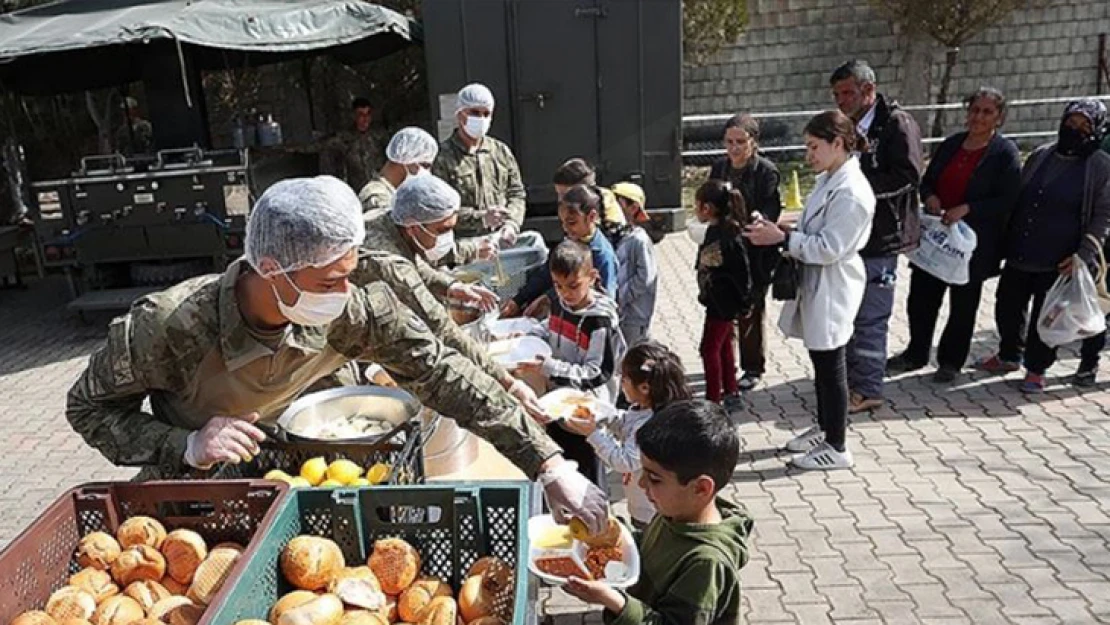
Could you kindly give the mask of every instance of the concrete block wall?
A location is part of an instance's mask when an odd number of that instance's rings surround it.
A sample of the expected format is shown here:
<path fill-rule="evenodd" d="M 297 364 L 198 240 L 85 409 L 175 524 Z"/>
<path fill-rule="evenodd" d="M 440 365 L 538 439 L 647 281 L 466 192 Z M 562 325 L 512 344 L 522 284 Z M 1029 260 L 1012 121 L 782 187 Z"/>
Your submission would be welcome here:
<path fill-rule="evenodd" d="M 903 78 L 903 38 L 895 26 L 863 0 L 749 0 L 750 25 L 733 46 L 727 47 L 703 65 L 685 69 L 685 114 L 822 109 L 832 106 L 826 79 L 835 66 L 854 57 L 868 60 L 877 72 L 881 90 L 897 98 Z M 962 48 L 949 95 L 959 98 L 985 83 L 1000 88 L 1011 100 L 1091 94 L 1095 92 L 1099 33 L 1110 33 L 1110 0 L 1057 0 L 1045 8 L 1017 11 L 1002 23 L 986 30 Z M 1013 108 L 1006 129 L 1012 132 L 1055 129 L 1063 104 Z M 937 46 L 930 75 L 934 98 L 943 71 L 944 51 Z M 946 115 L 946 133 L 960 129 L 964 115 L 951 112 Z"/>

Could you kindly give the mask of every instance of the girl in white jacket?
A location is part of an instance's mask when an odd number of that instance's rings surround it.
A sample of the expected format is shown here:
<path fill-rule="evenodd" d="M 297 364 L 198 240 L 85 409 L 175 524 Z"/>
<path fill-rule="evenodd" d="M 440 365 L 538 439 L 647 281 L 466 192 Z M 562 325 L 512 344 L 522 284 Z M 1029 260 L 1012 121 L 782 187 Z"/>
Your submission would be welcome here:
<path fill-rule="evenodd" d="M 622 411 L 614 427 L 616 434 L 592 421 L 577 420 L 567 421 L 567 427 L 584 436 L 602 462 L 611 470 L 621 474 L 623 487 L 634 526 L 642 530 L 653 517 L 657 511 L 638 482 L 642 472 L 639 447 L 636 441 L 636 432 L 653 416 L 654 412 L 673 402 L 692 398 L 692 393 L 686 383 L 685 374 L 679 356 L 654 340 L 643 340 L 628 350 L 622 362 L 621 386 L 625 396 L 633 406 L 628 410 Z"/>
<path fill-rule="evenodd" d="M 845 441 L 848 403 L 845 348 L 854 331 L 854 320 L 861 304 L 866 282 L 866 271 L 858 252 L 867 243 L 876 201 L 870 185 L 852 152 L 859 142 L 854 123 L 838 110 L 816 115 L 805 127 L 806 160 L 819 174 L 796 227 L 762 221 L 748 227 L 744 235 L 756 245 L 783 244 L 783 255 L 799 261 L 799 280 L 796 299 L 784 303 L 779 326 L 788 337 L 801 338 L 809 352 L 814 368 L 818 409 L 817 424 L 786 444 L 787 451 L 806 454 L 791 461 L 799 469 L 828 470 L 852 467 L 854 461 Z"/>

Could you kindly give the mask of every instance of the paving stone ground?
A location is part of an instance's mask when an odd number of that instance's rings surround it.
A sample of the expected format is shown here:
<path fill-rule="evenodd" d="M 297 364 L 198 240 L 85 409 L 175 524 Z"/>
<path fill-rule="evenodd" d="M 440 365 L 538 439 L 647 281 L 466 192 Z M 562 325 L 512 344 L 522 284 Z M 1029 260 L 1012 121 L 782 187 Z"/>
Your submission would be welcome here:
<path fill-rule="evenodd" d="M 743 571 L 744 614 L 747 623 L 1110 623 L 1110 397 L 1106 381 L 1081 394 L 1062 383 L 1078 362 L 1072 348 L 1049 373 L 1049 392 L 1033 400 L 1017 392 L 1018 373 L 1000 379 L 968 374 L 949 388 L 930 383 L 931 370 L 902 376 L 887 384 L 888 407 L 852 420 L 849 438 L 857 464 L 853 471 L 805 474 L 787 468 L 780 446 L 812 422 L 815 405 L 809 361 L 801 342 L 784 340 L 773 326 L 779 306 L 770 304 L 766 386 L 750 394 L 749 408 L 734 415 L 746 447 L 727 494 L 746 504 L 756 520 L 751 562 Z M 63 490 L 86 480 L 130 478 L 134 471 L 110 466 L 69 430 L 63 415 L 65 393 L 104 334 L 105 316 L 86 326 L 64 311 L 65 285 L 50 279 L 23 291 L 0 291 L 0 510 L 0 545 L 5 544 Z M 702 321 L 691 270 L 694 246 L 685 236 L 671 236 L 658 247 L 662 285 L 654 334 L 682 355 L 695 386 L 702 377 L 697 348 Z M 600 623 L 600 613 L 555 589 L 541 592 L 541 611 L 549 623 Z M 993 347 L 993 283 L 985 294 L 972 357 L 988 354 Z M 908 340 L 904 305 L 909 275 L 903 265 L 889 350 L 897 354 Z M 1110 381 L 1110 367 L 1102 366 L 1100 378 Z"/>

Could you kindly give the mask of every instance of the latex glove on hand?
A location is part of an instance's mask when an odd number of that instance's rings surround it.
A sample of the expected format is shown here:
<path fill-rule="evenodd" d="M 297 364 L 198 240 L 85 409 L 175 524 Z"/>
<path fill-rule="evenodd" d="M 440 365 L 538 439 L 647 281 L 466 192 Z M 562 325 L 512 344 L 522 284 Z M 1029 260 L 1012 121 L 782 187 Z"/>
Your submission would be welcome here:
<path fill-rule="evenodd" d="M 184 460 L 187 465 L 198 469 L 205 470 L 218 463 L 226 462 L 237 465 L 240 461 L 247 462 L 260 452 L 259 443 L 266 439 L 265 434 L 252 424 L 260 418 L 259 413 L 251 413 L 243 417 L 213 417 L 199 430 L 193 432 L 188 436 Z"/>
<path fill-rule="evenodd" d="M 499 248 L 496 239 L 493 237 L 483 237 L 478 244 L 477 256 L 479 260 L 490 260 L 497 256 L 499 252 Z"/>
<path fill-rule="evenodd" d="M 512 248 L 517 242 L 519 233 L 516 224 L 510 222 L 504 224 L 497 233 L 497 243 L 500 248 Z"/>
<path fill-rule="evenodd" d="M 449 288 L 447 293 L 448 297 L 467 303 L 473 304 L 480 308 L 483 312 L 487 313 L 496 309 L 500 301 L 497 295 L 491 291 L 483 287 L 478 285 L 457 282 Z"/>
<path fill-rule="evenodd" d="M 556 522 L 565 524 L 574 518 L 580 519 L 586 526 L 591 535 L 601 534 L 608 525 L 609 513 L 608 498 L 600 488 L 591 482 L 577 470 L 577 463 L 557 457 L 553 466 L 541 472 L 537 479 L 543 487 L 548 506 Z"/>
<path fill-rule="evenodd" d="M 537 395 L 531 387 L 521 380 L 515 379 L 507 390 L 521 405 L 529 416 L 542 425 L 545 425 L 552 420 L 547 416 L 539 404 Z"/>
<path fill-rule="evenodd" d="M 491 231 L 500 229 L 506 222 L 508 215 L 508 211 L 501 207 L 490 207 L 483 212 L 482 220 L 485 227 Z"/>
<path fill-rule="evenodd" d="M 378 386 L 396 388 L 397 384 L 389 374 L 380 365 L 373 363 L 367 368 L 366 375 L 367 380 Z"/>

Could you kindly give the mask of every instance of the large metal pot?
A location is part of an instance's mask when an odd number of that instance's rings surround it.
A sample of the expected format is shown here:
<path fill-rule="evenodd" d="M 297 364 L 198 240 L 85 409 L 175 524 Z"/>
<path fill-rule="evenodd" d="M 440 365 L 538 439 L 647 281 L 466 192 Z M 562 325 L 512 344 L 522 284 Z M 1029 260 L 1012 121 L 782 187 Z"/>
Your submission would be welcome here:
<path fill-rule="evenodd" d="M 358 442 L 371 442 L 388 435 L 392 430 L 417 416 L 421 408 L 420 403 L 410 394 L 400 389 L 377 386 L 346 386 L 312 393 L 297 400 L 276 420 L 282 435 L 291 442 L 304 441 L 345 443 Z M 310 433 L 322 424 L 345 419 L 353 415 L 365 416 L 383 421 L 391 426 L 386 431 L 366 436 L 337 439 L 320 439 Z"/>
<path fill-rule="evenodd" d="M 460 471 L 474 463 L 479 453 L 479 441 L 475 435 L 459 426 L 453 419 L 440 415 L 429 409 L 425 409 L 420 412 L 423 426 L 422 437 L 424 444 L 424 467 L 426 477 L 431 478 Z"/>

